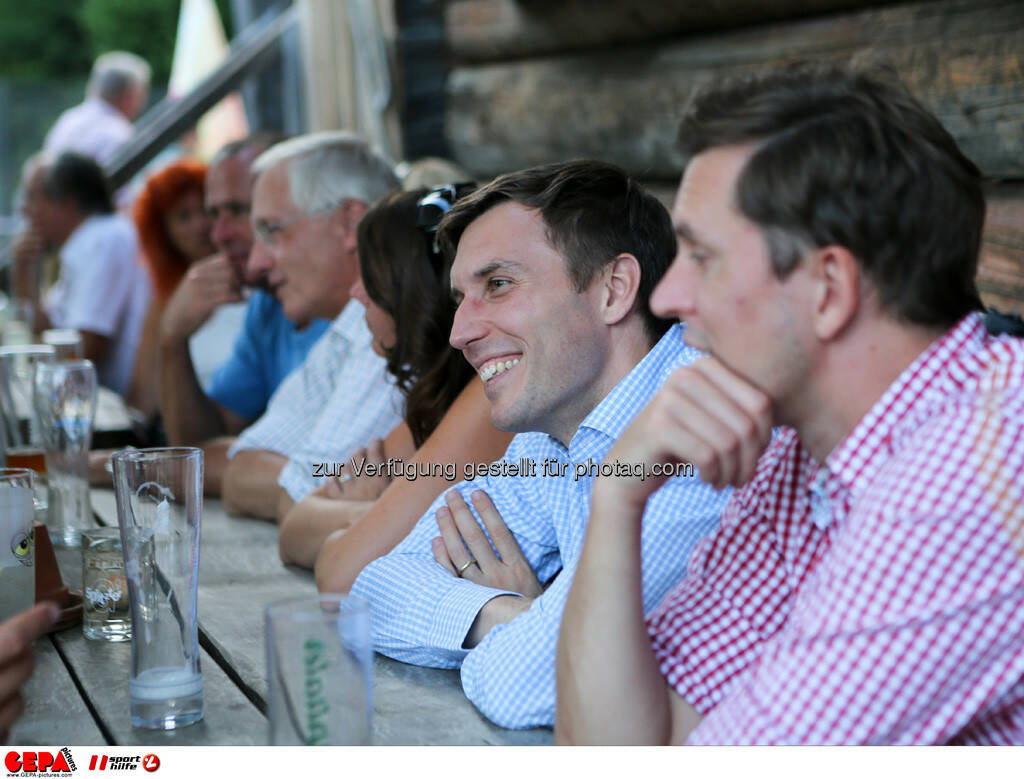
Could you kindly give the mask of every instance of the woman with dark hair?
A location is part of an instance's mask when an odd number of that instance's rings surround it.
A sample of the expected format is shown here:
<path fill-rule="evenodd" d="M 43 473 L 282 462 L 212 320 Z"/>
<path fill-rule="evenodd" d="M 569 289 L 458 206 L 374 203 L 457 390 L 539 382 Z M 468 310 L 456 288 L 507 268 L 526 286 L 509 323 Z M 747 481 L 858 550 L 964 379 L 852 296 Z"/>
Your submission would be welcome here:
<path fill-rule="evenodd" d="M 373 206 L 360 221 L 357 233 L 361 275 L 351 292 L 363 304 L 375 351 L 383 356 L 405 400 L 405 420 L 383 442 L 377 441 L 353 455 L 350 462 L 383 463 L 390 458 L 401 459 L 405 468 L 441 463 L 460 474 L 466 463 L 489 462 L 501 456 L 513 436 L 491 426 L 489 405 L 469 363 L 447 343 L 456 308 L 449 289 L 448 267 L 433 244 L 433 229 L 455 198 L 455 187 L 390 194 Z M 439 473 L 389 481 L 384 476 L 353 475 L 348 468 L 290 509 L 281 522 L 280 553 L 283 561 L 311 567 L 316 560 L 318 571 L 357 571 L 400 541 L 451 480 Z"/>
<path fill-rule="evenodd" d="M 446 269 L 440 254 L 432 249 L 432 235 L 417 226 L 417 213 L 425 191 L 392 194 L 360 221 L 358 232 L 361 278 L 354 287 L 353 294 L 367 309 L 367 322 L 374 336 L 373 347 L 387 362 L 388 369 L 406 400 L 405 418 L 417 448 L 422 444 L 475 373 L 461 353 L 450 347 L 448 339 L 456 307 L 450 294 Z"/>

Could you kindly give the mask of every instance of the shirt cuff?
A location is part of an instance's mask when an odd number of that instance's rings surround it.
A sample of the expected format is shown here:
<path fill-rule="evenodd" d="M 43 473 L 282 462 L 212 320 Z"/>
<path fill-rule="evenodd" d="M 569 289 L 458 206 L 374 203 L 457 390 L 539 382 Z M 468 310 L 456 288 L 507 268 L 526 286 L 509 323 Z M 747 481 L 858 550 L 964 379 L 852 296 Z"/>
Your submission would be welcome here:
<path fill-rule="evenodd" d="M 230 447 L 226 455 L 230 460 L 240 452 L 250 450 L 265 450 L 289 456 L 285 448 L 278 443 L 274 436 L 264 433 L 262 419 L 243 430 Z"/>
<path fill-rule="evenodd" d="M 463 643 L 476 617 L 487 602 L 502 595 L 513 595 L 520 597 L 518 593 L 485 587 L 460 579 L 438 602 L 434 611 L 428 644 L 449 651 L 466 653 L 470 650 L 463 648 Z"/>
<path fill-rule="evenodd" d="M 290 460 L 279 474 L 278 485 L 287 491 L 293 501 L 298 502 L 315 489 L 314 485 L 310 483 L 311 477 L 307 478 L 309 471 L 304 472 L 299 464 L 294 460 Z"/>
<path fill-rule="evenodd" d="M 236 438 L 235 442 L 228 448 L 227 457 L 230 460 L 241 451 L 254 448 L 248 444 L 248 441 L 243 432 L 243 434 Z"/>

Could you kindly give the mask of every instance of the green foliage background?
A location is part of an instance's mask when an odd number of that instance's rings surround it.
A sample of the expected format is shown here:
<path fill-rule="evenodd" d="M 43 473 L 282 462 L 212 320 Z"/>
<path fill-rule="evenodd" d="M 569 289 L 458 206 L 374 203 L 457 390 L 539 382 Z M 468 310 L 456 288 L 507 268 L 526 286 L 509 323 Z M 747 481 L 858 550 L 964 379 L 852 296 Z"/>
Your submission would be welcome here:
<path fill-rule="evenodd" d="M 90 66 L 90 53 L 78 15 L 82 4 L 81 0 L 48 1 L 32 3 L 25 0 L 0 0 L 0 75 L 24 80 L 45 79 L 87 74 Z"/>
<path fill-rule="evenodd" d="M 61 111 L 81 101 L 93 60 L 99 54 L 114 49 L 131 51 L 147 59 L 153 70 L 150 106 L 163 96 L 169 78 L 181 0 L 0 0 L 0 217 L 11 211 L 23 161 L 39 148 L 47 131 Z M 234 33 L 230 15 L 230 0 L 215 0 L 229 39 Z M 0 256 L 4 237 L 0 234 Z"/>
<path fill-rule="evenodd" d="M 94 56 L 112 49 L 129 50 L 142 56 L 153 66 L 153 84 L 166 84 L 169 77 L 181 0 L 0 0 L 0 76 L 23 81 L 48 81 L 66 78 L 86 78 Z M 228 37 L 232 35 L 229 0 L 216 0 Z"/>

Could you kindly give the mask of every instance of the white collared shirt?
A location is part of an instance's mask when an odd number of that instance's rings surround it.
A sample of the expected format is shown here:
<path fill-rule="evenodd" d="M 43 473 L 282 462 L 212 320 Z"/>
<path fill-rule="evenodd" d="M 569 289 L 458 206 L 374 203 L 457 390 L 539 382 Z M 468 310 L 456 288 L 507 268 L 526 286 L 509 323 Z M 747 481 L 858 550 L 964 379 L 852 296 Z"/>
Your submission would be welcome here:
<path fill-rule="evenodd" d="M 107 162 L 122 145 L 131 138 L 134 132 L 133 126 L 123 114 L 102 99 L 89 97 L 82 103 L 63 112 L 46 136 L 43 148 L 49 152 L 73 151 L 93 158 L 102 165 Z"/>
<path fill-rule="evenodd" d="M 241 434 L 227 455 L 232 458 L 238 451 L 258 449 L 270 450 L 289 456 L 289 462 L 282 471 L 278 482 L 296 502 L 323 482 L 313 476 L 314 464 L 324 462 L 341 462 L 375 437 L 383 437 L 402 420 L 402 398 L 387 372 L 385 360 L 373 352 L 371 334 L 364 321 L 364 307 L 357 301 L 351 300 L 310 352 L 303 364 L 289 375 L 273 395 L 263 416 Z"/>
<path fill-rule="evenodd" d="M 111 344 L 102 361 L 96 365 L 100 383 L 123 395 L 127 390 L 132 378 L 143 325 L 151 296 L 151 288 L 147 274 L 138 261 L 138 242 L 134 224 L 119 214 L 92 215 L 78 226 L 60 249 L 60 276 L 47 295 L 45 307 L 53 326 L 92 332 L 107 337 Z"/>

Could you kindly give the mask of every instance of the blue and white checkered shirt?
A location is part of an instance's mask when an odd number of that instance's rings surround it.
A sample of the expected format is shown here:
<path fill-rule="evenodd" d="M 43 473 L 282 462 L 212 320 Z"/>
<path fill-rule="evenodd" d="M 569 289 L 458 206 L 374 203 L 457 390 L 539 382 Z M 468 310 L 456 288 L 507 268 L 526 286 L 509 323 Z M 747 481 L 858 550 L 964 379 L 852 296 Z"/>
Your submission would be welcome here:
<path fill-rule="evenodd" d="M 372 336 L 364 321 L 364 308 L 357 300 L 351 300 L 312 349 L 304 362 L 284 380 L 272 397 L 263 416 L 241 434 L 228 453 L 229 458 L 244 450 L 263 449 L 278 452 L 290 458 L 277 481 L 296 502 L 320 485 L 312 475 L 314 463 L 344 462 L 353 452 L 367 444 L 371 438 L 386 436 L 401 420 L 402 398 L 386 370 L 386 362 L 371 349 Z"/>
<path fill-rule="evenodd" d="M 515 464 L 523 458 L 536 462 L 537 476 L 482 477 L 455 485 L 473 511 L 468 495 L 477 488 L 487 492 L 543 584 L 552 583 L 530 608 L 507 624 L 495 626 L 475 648 L 466 651 L 461 646 L 480 609 L 492 598 L 506 593 L 455 577 L 433 560 L 430 540 L 440 534 L 433 514 L 445 499 L 439 496 L 407 538 L 391 552 L 364 568 L 352 590 L 371 601 L 376 649 L 386 655 L 411 664 L 449 668 L 460 667 L 464 692 L 483 714 L 503 727 L 518 728 L 553 725 L 555 710 L 555 655 L 560 619 L 583 544 L 593 476 L 575 477 L 577 464 L 600 463 L 614 442 L 674 369 L 693 362 L 701 353 L 682 343 L 682 326 L 676 324 L 585 419 L 566 448 L 551 436 L 539 432 L 516 435 L 502 459 Z M 691 547 L 716 526 L 728 492 L 716 492 L 696 478 L 679 475 L 668 480 L 647 503 L 642 528 L 644 610 L 651 610 L 684 574 Z M 570 464 L 564 476 L 543 476 L 544 458 Z"/>

